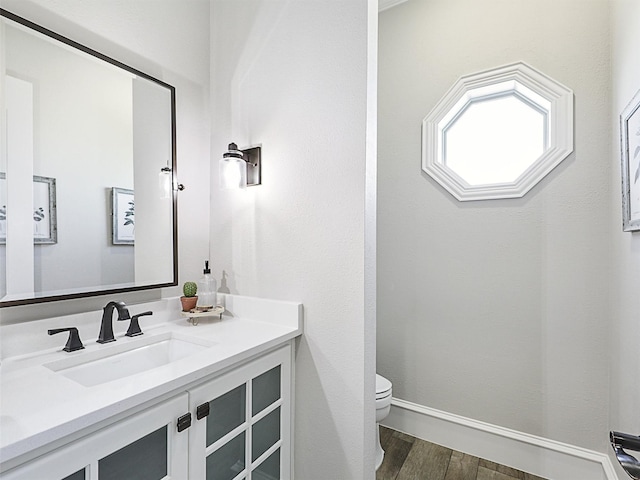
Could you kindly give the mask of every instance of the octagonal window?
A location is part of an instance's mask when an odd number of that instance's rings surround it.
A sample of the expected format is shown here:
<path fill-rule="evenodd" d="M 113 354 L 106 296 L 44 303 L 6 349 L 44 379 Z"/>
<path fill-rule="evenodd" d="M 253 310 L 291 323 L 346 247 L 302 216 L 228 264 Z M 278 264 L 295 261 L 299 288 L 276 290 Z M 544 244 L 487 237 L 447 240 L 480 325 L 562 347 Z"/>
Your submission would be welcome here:
<path fill-rule="evenodd" d="M 573 151 L 573 95 L 570 90 L 525 64 L 519 63 L 486 72 L 461 78 L 423 121 L 423 170 L 459 200 L 473 200 L 521 197 Z"/>
<path fill-rule="evenodd" d="M 443 163 L 471 185 L 478 185 L 513 182 L 527 170 L 546 150 L 547 128 L 546 113 L 512 93 L 494 98 L 482 99 L 469 102 L 456 118 L 443 129 Z"/>

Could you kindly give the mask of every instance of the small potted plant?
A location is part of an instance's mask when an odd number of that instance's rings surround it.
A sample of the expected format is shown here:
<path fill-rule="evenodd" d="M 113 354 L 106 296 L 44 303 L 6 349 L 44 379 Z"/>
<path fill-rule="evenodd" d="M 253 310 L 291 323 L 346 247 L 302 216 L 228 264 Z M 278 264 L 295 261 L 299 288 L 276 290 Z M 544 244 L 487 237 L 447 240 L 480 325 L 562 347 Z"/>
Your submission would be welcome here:
<path fill-rule="evenodd" d="M 183 312 L 187 312 L 195 308 L 197 303 L 197 283 L 190 281 L 184 283 L 183 287 L 183 291 L 184 295 L 180 297 Z"/>

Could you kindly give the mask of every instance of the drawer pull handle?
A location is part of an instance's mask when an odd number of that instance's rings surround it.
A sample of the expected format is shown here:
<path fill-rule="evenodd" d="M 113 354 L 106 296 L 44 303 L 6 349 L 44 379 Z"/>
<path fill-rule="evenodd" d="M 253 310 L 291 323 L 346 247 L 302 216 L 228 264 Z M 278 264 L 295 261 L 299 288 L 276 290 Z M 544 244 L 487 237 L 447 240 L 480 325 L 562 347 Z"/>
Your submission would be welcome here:
<path fill-rule="evenodd" d="M 208 416 L 210 412 L 210 408 L 209 401 L 198 406 L 196 410 L 196 416 L 198 420 L 199 420 Z"/>
<path fill-rule="evenodd" d="M 177 423 L 177 428 L 178 432 L 181 432 L 191 426 L 191 413 L 188 413 L 178 418 Z"/>

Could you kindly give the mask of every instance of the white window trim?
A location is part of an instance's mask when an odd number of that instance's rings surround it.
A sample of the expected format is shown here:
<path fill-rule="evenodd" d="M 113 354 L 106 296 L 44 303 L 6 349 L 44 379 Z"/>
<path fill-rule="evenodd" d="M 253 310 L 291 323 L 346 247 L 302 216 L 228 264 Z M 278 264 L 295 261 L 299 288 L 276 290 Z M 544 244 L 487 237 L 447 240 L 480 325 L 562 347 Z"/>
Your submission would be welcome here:
<path fill-rule="evenodd" d="M 516 63 L 462 77 L 454 84 L 428 115 L 424 118 L 422 126 L 422 169 L 458 200 L 463 201 L 514 198 L 519 198 L 523 196 L 569 155 L 573 152 L 573 91 L 523 62 Z M 504 89 L 504 85 L 511 85 L 511 89 L 523 94 L 522 89 L 518 89 L 518 84 L 528 88 L 549 104 L 548 119 L 549 123 L 548 136 L 548 149 L 526 170 L 515 181 L 507 183 L 479 185 L 471 185 L 444 164 L 442 158 L 442 132 L 452 115 L 452 109 L 459 109 L 466 104 L 462 99 L 476 98 L 481 92 L 494 93 L 491 86 L 502 85 L 502 91 L 510 91 Z M 523 93 L 532 103 L 540 105 L 540 99 L 532 98 Z"/>

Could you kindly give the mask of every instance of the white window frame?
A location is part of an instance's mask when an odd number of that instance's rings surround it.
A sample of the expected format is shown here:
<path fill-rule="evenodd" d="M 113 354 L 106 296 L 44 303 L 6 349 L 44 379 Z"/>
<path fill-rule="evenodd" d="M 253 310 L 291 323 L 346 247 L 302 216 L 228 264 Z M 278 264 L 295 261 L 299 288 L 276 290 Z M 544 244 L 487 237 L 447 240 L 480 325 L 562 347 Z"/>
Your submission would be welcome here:
<path fill-rule="evenodd" d="M 568 156 L 573 152 L 573 91 L 541 72 L 522 62 L 519 62 L 497 68 L 462 77 L 458 80 L 424 119 L 422 127 L 422 169 L 458 200 L 463 201 L 514 198 L 521 198 Z M 547 147 L 543 154 L 513 182 L 471 185 L 445 164 L 443 152 L 444 133 L 449 126 L 471 101 L 503 94 L 515 94 L 547 114 Z"/>

